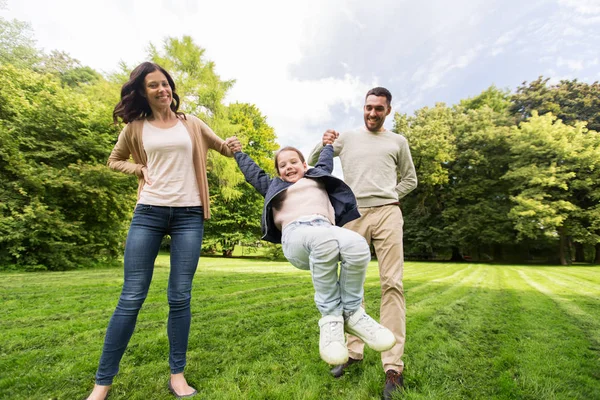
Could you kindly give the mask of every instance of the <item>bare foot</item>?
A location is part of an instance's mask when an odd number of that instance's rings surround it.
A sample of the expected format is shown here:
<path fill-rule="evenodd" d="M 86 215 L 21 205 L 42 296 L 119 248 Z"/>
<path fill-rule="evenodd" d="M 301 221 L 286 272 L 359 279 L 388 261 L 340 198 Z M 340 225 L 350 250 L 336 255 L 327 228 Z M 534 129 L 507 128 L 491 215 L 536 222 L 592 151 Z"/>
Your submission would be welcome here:
<path fill-rule="evenodd" d="M 111 387 L 109 384 L 108 386 L 102 385 L 98 385 L 96 384 L 92 392 L 88 397 L 87 400 L 105 400 Z"/>
<path fill-rule="evenodd" d="M 193 387 L 189 386 L 185 378 L 183 372 L 178 374 L 171 374 L 170 383 L 171 381 L 171 386 L 173 390 L 177 395 L 182 396 L 189 395 L 194 393 L 197 391 Z"/>

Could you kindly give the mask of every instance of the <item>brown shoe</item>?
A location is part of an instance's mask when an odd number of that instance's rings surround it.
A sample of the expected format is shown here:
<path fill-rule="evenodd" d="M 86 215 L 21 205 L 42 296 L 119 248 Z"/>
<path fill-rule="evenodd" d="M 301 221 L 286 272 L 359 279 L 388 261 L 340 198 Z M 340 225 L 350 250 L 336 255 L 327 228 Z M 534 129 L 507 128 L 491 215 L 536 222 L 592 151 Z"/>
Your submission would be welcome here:
<path fill-rule="evenodd" d="M 386 372 L 385 389 L 384 387 L 383 400 L 391 400 L 394 393 L 399 393 L 403 387 L 403 377 L 402 373 L 394 370 L 388 370 Z"/>
<path fill-rule="evenodd" d="M 344 373 L 344 372 L 350 365 L 361 362 L 363 360 L 361 359 L 355 359 L 351 357 L 350 356 L 348 360 L 346 363 L 339 365 L 336 366 L 330 370 L 331 374 L 336 378 L 337 378 L 341 377 Z"/>

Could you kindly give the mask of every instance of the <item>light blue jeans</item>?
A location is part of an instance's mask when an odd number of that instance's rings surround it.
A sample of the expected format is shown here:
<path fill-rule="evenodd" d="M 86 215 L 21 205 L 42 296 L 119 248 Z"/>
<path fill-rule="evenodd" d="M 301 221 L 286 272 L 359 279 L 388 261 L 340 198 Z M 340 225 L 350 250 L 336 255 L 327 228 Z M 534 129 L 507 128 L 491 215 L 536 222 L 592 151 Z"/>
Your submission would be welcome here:
<path fill-rule="evenodd" d="M 291 264 L 300 269 L 310 270 L 315 291 L 314 300 L 319 311 L 323 316 L 330 315 L 350 315 L 361 307 L 364 290 L 364 284 L 367 266 L 370 260 L 370 249 L 364 238 L 355 232 L 331 224 L 325 217 L 318 215 L 311 215 L 294 221 L 284 227 L 282 234 L 282 247 L 285 256 Z M 338 274 L 338 264 L 340 260 L 339 276 Z"/>

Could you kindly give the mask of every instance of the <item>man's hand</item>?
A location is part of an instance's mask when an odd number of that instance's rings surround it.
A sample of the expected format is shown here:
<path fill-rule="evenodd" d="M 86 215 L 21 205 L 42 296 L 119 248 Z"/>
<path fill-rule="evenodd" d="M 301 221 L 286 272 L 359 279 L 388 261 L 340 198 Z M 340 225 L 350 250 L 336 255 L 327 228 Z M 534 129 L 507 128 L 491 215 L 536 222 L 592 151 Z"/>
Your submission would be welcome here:
<path fill-rule="evenodd" d="M 242 150 L 242 146 L 240 142 L 237 138 L 238 137 L 232 136 L 234 137 L 227 138 L 225 141 L 226 144 L 232 152 L 236 153 L 237 152 L 241 152 Z"/>
<path fill-rule="evenodd" d="M 322 140 L 323 146 L 327 145 L 328 144 L 333 144 L 335 140 L 339 137 L 339 133 L 336 131 L 332 129 L 328 129 L 323 135 L 323 139 Z"/>

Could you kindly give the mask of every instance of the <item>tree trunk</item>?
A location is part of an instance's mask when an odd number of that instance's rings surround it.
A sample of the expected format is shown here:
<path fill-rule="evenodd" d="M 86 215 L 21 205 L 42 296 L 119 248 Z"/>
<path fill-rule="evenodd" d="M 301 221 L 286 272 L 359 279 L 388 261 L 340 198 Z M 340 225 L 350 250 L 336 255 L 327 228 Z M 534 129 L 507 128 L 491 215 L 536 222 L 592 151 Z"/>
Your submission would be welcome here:
<path fill-rule="evenodd" d="M 574 244 L 575 250 L 575 262 L 585 262 L 585 260 L 584 247 L 582 243 L 575 242 Z"/>
<path fill-rule="evenodd" d="M 463 257 L 460 252 L 459 248 L 454 246 L 452 248 L 452 255 L 450 260 L 448 261 L 455 262 L 461 262 L 465 261 Z"/>
<path fill-rule="evenodd" d="M 493 261 L 496 262 L 502 261 L 504 259 L 503 252 L 503 247 L 501 244 L 495 243 L 492 248 L 492 253 Z"/>
<path fill-rule="evenodd" d="M 560 227 L 559 230 L 559 257 L 561 265 L 568 265 L 566 255 L 566 247 L 567 243 L 566 237 L 564 233 L 564 227 Z"/>
<path fill-rule="evenodd" d="M 595 246 L 595 255 L 593 263 L 596 264 L 600 264 L 600 243 L 597 243 Z"/>

